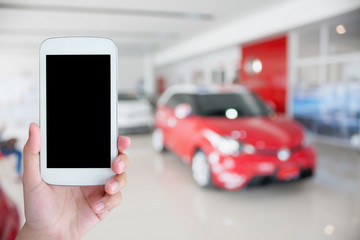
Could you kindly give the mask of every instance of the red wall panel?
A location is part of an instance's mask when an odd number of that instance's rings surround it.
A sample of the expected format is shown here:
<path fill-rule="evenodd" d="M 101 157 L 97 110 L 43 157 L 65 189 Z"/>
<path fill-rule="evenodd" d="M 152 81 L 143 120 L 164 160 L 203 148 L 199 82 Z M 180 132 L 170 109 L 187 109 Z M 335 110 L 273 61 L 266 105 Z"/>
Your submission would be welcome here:
<path fill-rule="evenodd" d="M 287 80 L 287 40 L 286 35 L 278 38 L 251 44 L 242 45 L 242 55 L 240 77 L 239 82 L 247 87 L 265 100 L 272 103 L 276 107 L 276 111 L 282 113 L 286 112 L 286 102 Z M 253 74 L 246 70 L 246 65 L 253 59 L 259 59 L 262 64 L 262 71 L 256 74 Z"/>

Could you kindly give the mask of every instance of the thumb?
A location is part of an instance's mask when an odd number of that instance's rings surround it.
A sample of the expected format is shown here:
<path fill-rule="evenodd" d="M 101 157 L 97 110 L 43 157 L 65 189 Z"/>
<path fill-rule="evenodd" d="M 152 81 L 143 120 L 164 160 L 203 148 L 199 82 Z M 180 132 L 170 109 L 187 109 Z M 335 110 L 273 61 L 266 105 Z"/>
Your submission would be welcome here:
<path fill-rule="evenodd" d="M 40 130 L 38 125 L 34 123 L 31 123 L 29 129 L 29 137 L 25 145 L 23 150 L 24 160 L 24 168 L 23 181 L 24 189 L 31 189 L 39 184 L 42 180 L 40 173 L 40 159 L 41 139 Z"/>

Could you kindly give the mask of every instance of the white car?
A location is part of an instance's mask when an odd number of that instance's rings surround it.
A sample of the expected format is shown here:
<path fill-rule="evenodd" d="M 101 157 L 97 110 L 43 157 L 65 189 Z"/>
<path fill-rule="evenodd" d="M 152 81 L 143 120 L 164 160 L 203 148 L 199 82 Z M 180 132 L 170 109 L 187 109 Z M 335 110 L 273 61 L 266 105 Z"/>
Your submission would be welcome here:
<path fill-rule="evenodd" d="M 154 123 L 154 117 L 153 108 L 146 96 L 134 93 L 123 93 L 118 93 L 118 125 L 120 133 L 128 133 L 149 132 L 153 129 Z"/>

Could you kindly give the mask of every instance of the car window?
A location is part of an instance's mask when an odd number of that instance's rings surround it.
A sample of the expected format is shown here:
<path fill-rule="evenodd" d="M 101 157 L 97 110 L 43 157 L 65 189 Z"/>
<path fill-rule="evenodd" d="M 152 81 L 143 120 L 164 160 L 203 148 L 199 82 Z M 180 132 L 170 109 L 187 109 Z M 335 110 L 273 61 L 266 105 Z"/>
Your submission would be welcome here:
<path fill-rule="evenodd" d="M 257 96 L 251 93 L 224 93 L 222 94 L 206 94 L 197 96 L 198 107 L 198 111 L 199 115 L 208 116 L 225 116 L 228 109 L 235 109 L 236 113 L 236 116 L 255 116 L 270 115 L 271 111 Z"/>
<path fill-rule="evenodd" d="M 175 107 L 178 103 L 179 102 L 178 98 L 178 94 L 173 95 L 171 98 L 170 98 L 166 104 L 167 106 L 171 108 L 175 108 Z"/>
<path fill-rule="evenodd" d="M 178 104 L 187 103 L 194 109 L 195 107 L 195 100 L 193 95 L 187 94 L 176 94 L 172 96 L 166 104 L 167 106 L 171 108 L 175 108 Z"/>

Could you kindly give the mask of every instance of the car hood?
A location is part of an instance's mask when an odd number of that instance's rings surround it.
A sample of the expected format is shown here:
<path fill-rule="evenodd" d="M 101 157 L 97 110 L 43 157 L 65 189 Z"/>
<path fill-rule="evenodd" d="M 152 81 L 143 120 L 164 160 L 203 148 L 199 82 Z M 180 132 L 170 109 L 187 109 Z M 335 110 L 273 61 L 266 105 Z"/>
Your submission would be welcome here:
<path fill-rule="evenodd" d="M 251 144 L 258 148 L 274 148 L 293 147 L 302 144 L 304 137 L 304 132 L 301 126 L 293 120 L 285 117 L 245 117 L 232 120 L 228 119 L 225 117 L 207 117 L 202 119 L 202 123 L 204 128 L 210 129 L 223 136 L 231 136 L 239 141 Z"/>

